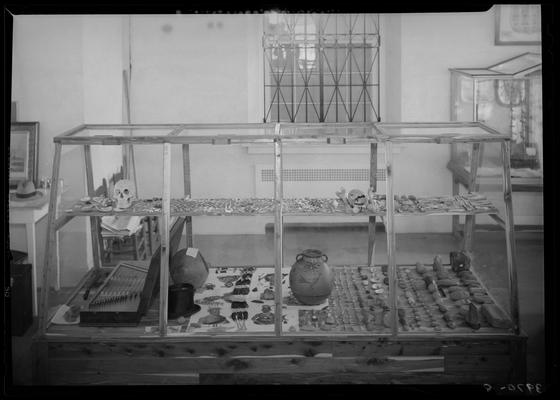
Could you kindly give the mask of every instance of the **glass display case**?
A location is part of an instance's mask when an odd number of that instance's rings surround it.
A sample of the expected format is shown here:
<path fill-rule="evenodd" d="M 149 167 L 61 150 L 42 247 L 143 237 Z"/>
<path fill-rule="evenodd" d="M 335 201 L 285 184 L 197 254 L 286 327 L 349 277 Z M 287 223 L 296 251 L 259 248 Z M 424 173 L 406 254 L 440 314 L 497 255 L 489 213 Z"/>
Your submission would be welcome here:
<path fill-rule="evenodd" d="M 500 132 L 511 135 L 511 174 L 515 191 L 542 191 L 542 59 L 539 53 L 526 53 L 484 68 L 451 68 L 451 121 L 479 121 Z M 458 145 L 453 147 L 450 169 L 460 178 L 464 171 L 469 171 L 471 163 L 468 149 L 464 146 Z M 479 167 L 479 173 L 483 179 L 489 180 L 500 175 L 499 153 L 485 154 L 484 164 Z"/>
<path fill-rule="evenodd" d="M 65 298 L 41 291 L 40 344 L 46 345 L 47 382 L 104 380 L 111 383 L 140 381 L 178 383 L 186 371 L 212 375 L 216 371 L 230 374 L 384 372 L 382 380 L 427 367 L 439 373 L 415 378 L 437 382 L 465 382 L 524 375 L 525 336 L 520 333 L 510 177 L 510 138 L 478 122 L 454 123 L 210 124 L 146 125 L 85 125 L 56 137 L 52 182 L 72 169 L 63 148 L 77 147 L 85 162 L 83 193 L 59 198 L 54 188 L 51 192 L 48 241 L 43 281 L 46 288 L 53 278 L 57 233 L 79 218 L 88 221 L 93 266 L 79 266 L 75 259 L 65 268 L 84 271 Z M 432 157 L 429 146 L 467 145 L 476 153 L 483 144 L 501 155 L 505 215 L 481 193 L 454 194 L 435 192 L 428 185 L 412 194 L 410 165 L 393 155 L 393 143 L 407 143 L 418 150 L 418 157 Z M 319 143 L 339 148 L 350 144 L 369 148 L 369 183 L 363 187 L 325 187 L 323 197 L 295 196 L 285 184 L 290 161 L 285 148 Z M 116 215 L 154 218 L 161 238 L 145 260 L 124 260 L 111 266 L 103 264 L 100 219 Z M 489 216 L 504 228 L 495 248 L 476 238 L 460 243 L 428 235 L 417 236 L 416 250 L 404 250 L 396 241 L 407 243 L 406 223 L 462 215 L 469 220 L 482 213 Z M 106 167 L 108 155 L 95 164 L 95 148 L 126 147 L 135 171 L 125 171 L 126 183 L 114 182 L 113 192 L 99 193 L 94 168 Z M 128 361 L 127 372 L 117 371 L 109 359 L 140 356 L 146 363 L 136 367 Z M 384 194 L 379 193 L 377 178 L 377 156 L 383 157 L 387 176 Z M 258 170 L 271 184 L 258 192 L 250 173 Z M 298 222 L 301 217 L 328 219 L 310 228 Z M 430 178 L 429 162 L 424 172 L 416 165 L 413 179 Z M 269 148 L 256 154 L 248 153 L 247 146 L 258 143 Z M 354 219 L 351 230 L 337 222 L 341 217 Z M 85 369 L 71 367 L 83 357 L 90 359 Z M 511 368 L 503 369 L 504 358 L 510 360 Z M 329 358 L 315 358 L 318 353 L 330 354 Z M 476 371 L 485 367 L 484 379 Z"/>

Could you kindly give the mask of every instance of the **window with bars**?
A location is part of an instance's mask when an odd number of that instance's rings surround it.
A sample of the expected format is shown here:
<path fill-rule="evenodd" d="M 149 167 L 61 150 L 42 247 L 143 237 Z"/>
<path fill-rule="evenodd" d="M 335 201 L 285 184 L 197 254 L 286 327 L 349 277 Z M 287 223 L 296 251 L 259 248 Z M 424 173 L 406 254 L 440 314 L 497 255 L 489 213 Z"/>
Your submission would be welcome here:
<path fill-rule="evenodd" d="M 264 122 L 362 122 L 379 121 L 379 85 L 379 16 L 375 14 L 287 14 L 271 13 L 264 15 L 264 27 L 263 46 L 265 78 Z"/>

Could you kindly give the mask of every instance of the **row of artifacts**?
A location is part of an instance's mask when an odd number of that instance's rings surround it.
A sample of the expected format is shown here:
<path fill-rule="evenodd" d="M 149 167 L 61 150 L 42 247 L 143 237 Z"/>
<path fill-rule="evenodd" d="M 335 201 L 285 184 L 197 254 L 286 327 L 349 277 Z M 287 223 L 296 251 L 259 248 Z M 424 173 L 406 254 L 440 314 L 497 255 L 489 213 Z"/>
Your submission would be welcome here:
<path fill-rule="evenodd" d="M 353 189 L 348 192 L 343 188 L 336 192 L 336 198 L 305 198 L 283 199 L 283 212 L 304 213 L 347 213 L 351 214 L 368 213 L 379 213 L 386 212 L 386 195 L 375 193 L 371 186 L 367 194 L 358 189 Z M 141 200 L 136 198 L 136 192 L 134 182 L 127 180 L 122 180 L 116 183 L 112 199 L 104 196 L 82 198 L 66 212 L 117 212 L 127 210 L 137 213 L 161 212 L 162 207 L 162 198 L 145 199 Z M 465 193 L 453 196 L 443 196 L 417 197 L 413 195 L 395 195 L 395 212 L 423 213 L 428 212 L 463 212 L 490 211 L 493 207 L 486 197 L 478 193 Z M 259 214 L 274 213 L 275 203 L 273 199 L 248 198 L 244 199 L 196 199 L 188 197 L 184 199 L 171 199 L 171 209 L 173 213 L 210 213 L 218 215 L 239 214 Z"/>
<path fill-rule="evenodd" d="M 296 257 L 296 264 L 282 270 L 282 330 L 289 332 L 321 331 L 336 332 L 362 332 L 383 333 L 390 329 L 389 285 L 386 267 L 328 267 L 328 257 L 318 250 L 308 249 Z M 183 305 L 183 310 L 175 308 L 168 316 L 175 320 L 170 329 L 178 334 L 240 332 L 270 332 L 274 330 L 275 318 L 275 276 L 273 267 L 225 267 L 209 268 L 198 249 L 179 250 L 171 266 L 172 278 L 175 283 L 170 292 L 170 307 L 176 307 L 172 291 L 188 285 L 192 288 L 192 298 Z M 449 265 L 444 265 L 441 256 L 436 256 L 432 265 L 399 266 L 397 270 L 397 316 L 400 330 L 424 332 L 459 331 L 489 331 L 510 328 L 510 321 L 470 269 L 470 258 L 465 252 L 451 252 Z"/>
<path fill-rule="evenodd" d="M 210 267 L 197 248 L 189 248 L 176 251 L 170 262 L 169 310 L 168 314 L 170 334 L 179 334 L 247 332 L 274 332 L 277 311 L 275 302 L 276 278 L 273 267 Z M 318 250 L 309 249 L 297 255 L 294 265 L 283 268 L 279 284 L 282 288 L 282 330 L 286 332 L 335 332 L 389 333 L 391 326 L 387 267 L 345 266 L 329 267 L 327 255 Z M 470 258 L 466 252 L 450 252 L 450 264 L 444 264 L 441 256 L 437 255 L 431 265 L 417 264 L 397 267 L 397 318 L 399 330 L 415 332 L 493 332 L 510 328 L 510 321 L 470 267 Z M 103 283 L 88 300 L 88 289 L 83 294 L 84 304 L 66 310 L 65 314 L 59 317 L 60 323 L 78 323 L 89 326 L 118 326 L 123 323 L 140 322 L 134 310 L 139 310 L 146 287 L 148 270 L 122 262 L 107 276 L 96 280 Z M 146 333 L 153 333 L 158 327 L 146 326 Z"/>

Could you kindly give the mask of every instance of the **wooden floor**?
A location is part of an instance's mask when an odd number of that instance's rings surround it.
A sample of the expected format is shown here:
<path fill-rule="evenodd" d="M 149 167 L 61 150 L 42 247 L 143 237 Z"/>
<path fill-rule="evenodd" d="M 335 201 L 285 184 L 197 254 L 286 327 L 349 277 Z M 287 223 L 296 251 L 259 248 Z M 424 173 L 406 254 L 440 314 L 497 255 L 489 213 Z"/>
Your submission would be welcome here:
<path fill-rule="evenodd" d="M 544 378 L 544 322 L 543 235 L 539 233 L 519 233 L 517 237 L 518 267 L 522 329 L 528 334 L 528 380 L 542 382 Z M 195 244 L 213 263 L 242 264 L 249 262 L 261 262 L 272 259 L 271 235 L 235 238 L 228 236 L 195 236 Z M 306 248 L 323 248 L 328 254 L 331 262 L 336 263 L 340 258 L 350 262 L 363 263 L 364 254 L 362 243 L 365 237 L 362 231 L 343 230 L 339 232 L 316 231 L 312 236 L 307 232 L 300 234 L 287 232 L 285 242 L 285 257 L 296 254 Z M 408 234 L 399 236 L 397 243 L 398 257 L 397 262 L 414 262 L 420 260 L 428 261 L 436 254 L 447 254 L 458 247 L 458 243 L 451 235 L 441 234 Z M 496 266 L 502 268 L 505 249 L 503 241 L 497 238 L 504 235 L 494 232 L 479 232 L 476 237 L 476 245 L 485 249 L 488 257 L 484 260 L 486 279 L 503 285 L 502 274 Z M 30 384 L 30 340 L 33 328 L 23 337 L 13 337 L 13 352 L 14 384 Z M 382 263 L 385 253 L 385 242 L 383 233 L 379 233 L 377 246 L 378 262 Z"/>

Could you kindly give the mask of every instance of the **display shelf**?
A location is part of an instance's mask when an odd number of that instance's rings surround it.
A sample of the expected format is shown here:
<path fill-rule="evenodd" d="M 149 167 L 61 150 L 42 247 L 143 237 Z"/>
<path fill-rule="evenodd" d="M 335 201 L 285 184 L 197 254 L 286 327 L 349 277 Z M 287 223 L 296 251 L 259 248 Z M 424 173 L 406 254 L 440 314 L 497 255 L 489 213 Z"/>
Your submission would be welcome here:
<path fill-rule="evenodd" d="M 136 211 L 132 210 L 112 211 L 108 211 L 106 212 L 97 210 L 85 211 L 66 211 L 62 216 L 70 218 L 72 217 L 85 216 L 90 217 L 111 216 L 115 215 L 130 216 L 161 216 L 163 211 L 159 210 L 149 211 Z"/>
<path fill-rule="evenodd" d="M 486 197 L 477 193 L 470 193 L 454 196 L 417 197 L 410 195 L 396 196 L 395 201 L 395 215 L 410 216 L 444 215 L 497 214 L 498 210 Z M 384 195 L 377 195 L 376 199 L 379 203 L 379 210 L 375 212 L 365 209 L 359 209 L 356 213 L 345 207 L 339 199 L 329 198 L 314 198 L 284 199 L 282 211 L 285 216 L 324 215 L 386 216 L 386 200 Z"/>
<path fill-rule="evenodd" d="M 497 208 L 487 200 L 485 196 L 477 193 L 469 193 L 455 196 L 444 196 L 418 197 L 410 195 L 399 196 L 395 200 L 395 212 L 399 215 L 453 215 L 494 214 L 498 212 Z M 170 199 L 171 216 L 233 216 L 274 215 L 276 203 L 274 199 L 258 198 L 246 198 L 242 199 L 226 198 L 206 198 L 202 199 Z M 346 207 L 340 199 L 334 198 L 290 198 L 282 200 L 282 214 L 288 216 L 327 215 L 360 216 L 386 216 L 385 195 L 375 195 L 375 199 L 379 202 L 379 209 L 375 211 L 360 208 L 356 213 Z M 129 209 L 102 211 L 94 207 L 83 211 L 79 209 L 83 203 L 77 202 L 75 208 L 67 209 L 63 215 L 68 217 L 83 216 L 131 215 L 146 216 L 162 215 L 161 206 L 161 199 L 155 200 L 136 200 Z"/>

